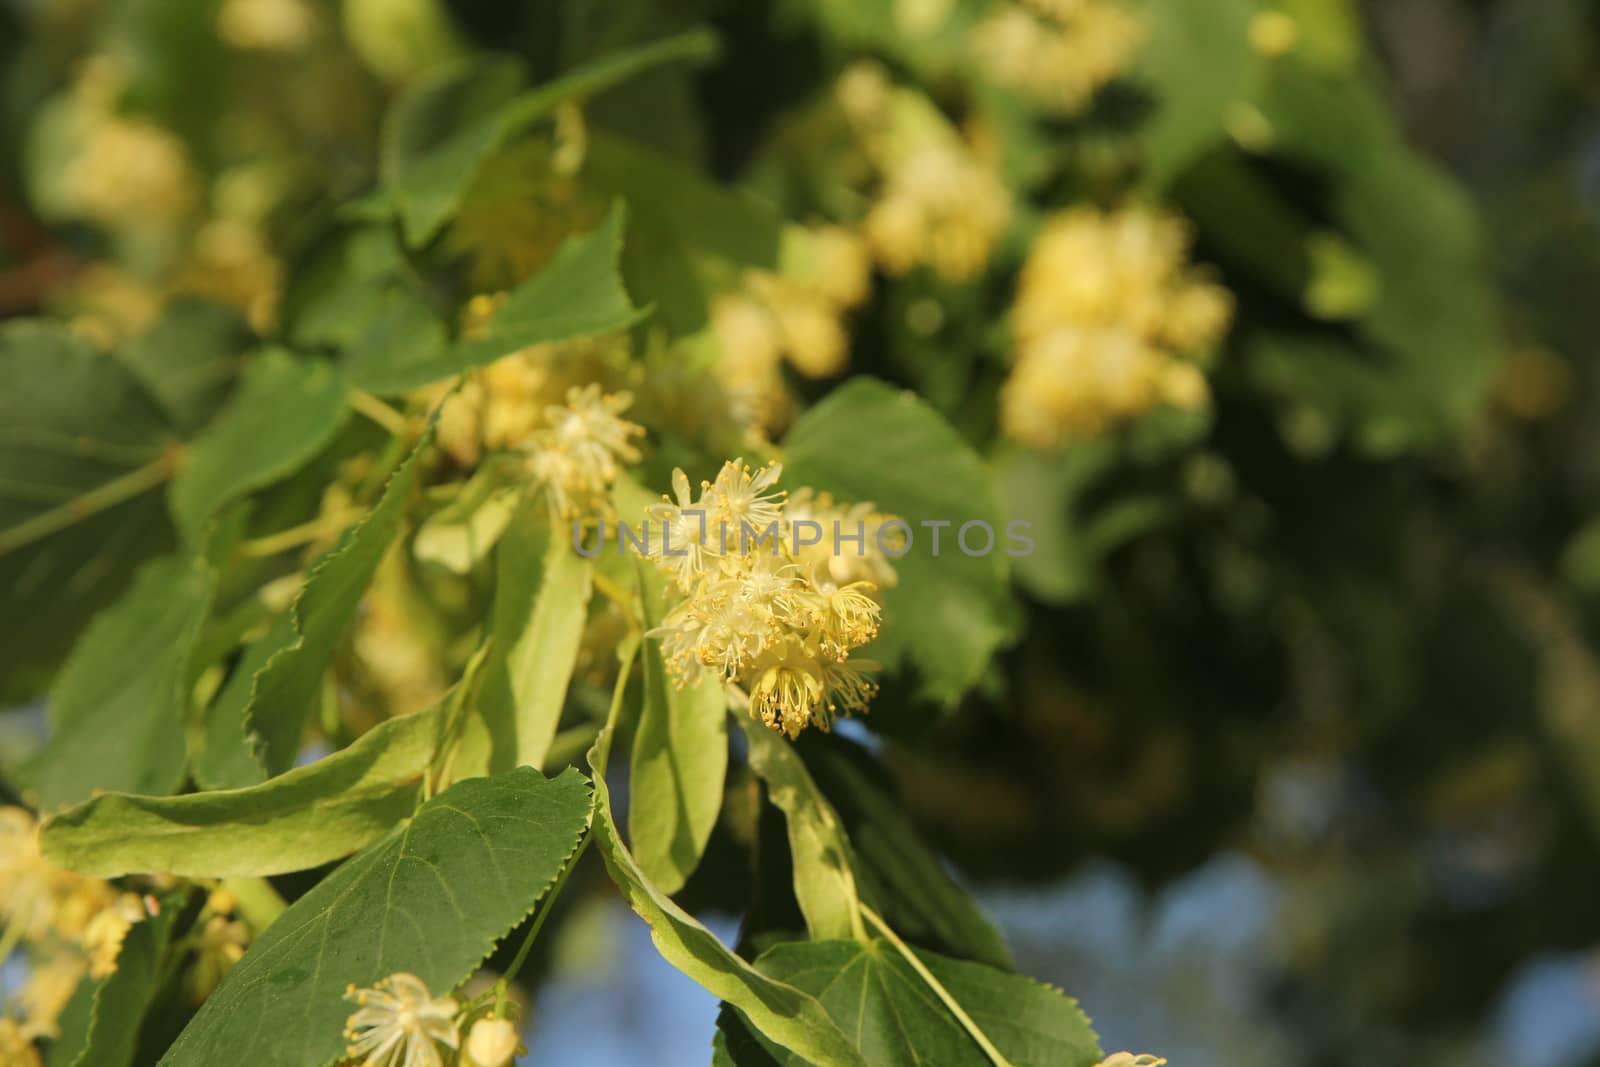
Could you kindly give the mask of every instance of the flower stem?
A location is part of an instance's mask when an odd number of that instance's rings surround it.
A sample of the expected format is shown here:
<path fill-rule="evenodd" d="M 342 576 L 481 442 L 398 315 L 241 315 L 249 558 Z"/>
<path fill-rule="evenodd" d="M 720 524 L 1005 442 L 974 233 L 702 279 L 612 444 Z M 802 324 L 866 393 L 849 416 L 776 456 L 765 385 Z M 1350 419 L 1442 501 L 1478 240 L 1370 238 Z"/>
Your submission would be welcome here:
<path fill-rule="evenodd" d="M 247 558 L 260 558 L 269 557 L 299 546 L 317 541 L 326 535 L 340 531 L 367 513 L 366 508 L 347 508 L 274 533 L 241 543 L 237 550 L 240 556 Z"/>
<path fill-rule="evenodd" d="M 584 854 L 593 835 L 586 831 L 578 847 L 547 892 L 517 954 L 496 985 L 495 1017 L 502 1017 L 507 988 L 523 966 L 535 940 L 570 874 Z"/>
<path fill-rule="evenodd" d="M 136 497 L 168 480 L 176 471 L 181 450 L 172 449 L 144 465 L 0 532 L 0 556 L 47 537 L 67 527 Z"/>
<path fill-rule="evenodd" d="M 409 431 L 409 425 L 404 415 L 376 396 L 363 390 L 357 389 L 351 391 L 349 400 L 352 408 L 394 436 L 406 436 Z"/>
<path fill-rule="evenodd" d="M 909 947 L 897 936 L 884 919 L 865 903 L 857 904 L 863 916 L 889 940 L 923 981 L 939 998 L 978 1045 L 995 1067 L 1011 1067 L 1010 1063 L 994 1045 L 949 992 L 927 968 Z"/>

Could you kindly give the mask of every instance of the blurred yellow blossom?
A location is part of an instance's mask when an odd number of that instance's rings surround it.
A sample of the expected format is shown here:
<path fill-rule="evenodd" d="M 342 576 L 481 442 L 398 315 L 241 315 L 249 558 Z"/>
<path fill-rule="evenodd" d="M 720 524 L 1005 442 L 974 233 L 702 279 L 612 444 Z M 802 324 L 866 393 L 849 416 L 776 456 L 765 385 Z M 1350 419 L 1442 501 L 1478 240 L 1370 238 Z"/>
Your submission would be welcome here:
<path fill-rule="evenodd" d="M 1209 389 L 1199 364 L 1221 340 L 1232 318 L 1232 296 L 1189 265 L 1189 228 L 1181 218 L 1141 207 L 1115 212 L 1075 208 L 1050 220 L 1036 239 L 1022 270 L 1012 316 L 1016 364 L 1000 395 L 1001 424 L 1007 436 L 1036 447 L 1051 447 L 1072 436 L 1097 433 L 1160 404 L 1194 409 L 1209 404 Z"/>
<path fill-rule="evenodd" d="M 1003 183 L 958 142 L 939 141 L 923 145 L 893 167 L 865 221 L 865 235 L 876 258 L 891 274 L 904 274 L 918 266 L 928 266 L 946 282 L 967 281 L 982 271 L 1011 217 L 1010 197 Z"/>
<path fill-rule="evenodd" d="M 217 15 L 217 31 L 220 38 L 233 47 L 248 50 L 291 52 L 301 50 L 309 40 L 314 23 L 314 12 L 305 0 L 225 0 Z"/>
<path fill-rule="evenodd" d="M 129 118 L 107 112 L 86 115 L 81 150 L 68 166 L 64 178 L 69 199 L 82 215 L 112 229 L 122 229 L 169 225 L 184 217 L 196 203 L 195 180 L 184 143 L 168 129 L 143 119 Z"/>
<path fill-rule="evenodd" d="M 30 1037 L 16 1021 L 8 1017 L 0 1016 L 0 1063 L 8 1067 L 42 1067 L 43 1063 L 37 1048 Z"/>
<path fill-rule="evenodd" d="M 1031 0 L 1025 3 L 1006 3 L 980 23 L 973 35 L 973 49 L 984 70 L 998 83 L 1018 90 L 1045 107 L 1065 114 L 1082 110 L 1101 87 L 1126 71 L 1143 40 L 1145 31 L 1141 20 L 1120 0 Z"/>

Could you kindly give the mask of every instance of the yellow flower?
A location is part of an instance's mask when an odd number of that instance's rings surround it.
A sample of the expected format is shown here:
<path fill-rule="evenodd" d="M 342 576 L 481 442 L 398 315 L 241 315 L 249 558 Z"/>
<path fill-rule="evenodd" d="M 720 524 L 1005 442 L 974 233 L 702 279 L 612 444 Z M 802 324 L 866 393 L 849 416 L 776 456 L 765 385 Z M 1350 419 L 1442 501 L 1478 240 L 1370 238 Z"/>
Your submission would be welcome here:
<path fill-rule="evenodd" d="M 195 202 L 195 186 L 185 145 L 176 135 L 155 123 L 108 114 L 88 117 L 81 152 L 68 164 L 64 178 L 70 198 L 84 216 L 113 229 L 172 224 L 188 212 Z"/>
<path fill-rule="evenodd" d="M 251 940 L 249 927 L 241 921 L 221 914 L 214 914 L 207 919 L 201 930 L 199 948 L 188 977 L 190 995 L 195 1003 L 203 1001 L 213 992 L 222 979 L 242 958 Z"/>
<path fill-rule="evenodd" d="M 1015 366 L 1000 395 L 1001 426 L 1007 435 L 1032 447 L 1051 448 L 1072 437 L 1100 433 L 1163 403 L 1182 408 L 1202 408 L 1209 403 L 1209 388 L 1197 361 L 1207 360 L 1228 329 L 1233 309 L 1232 295 L 1189 266 L 1190 229 L 1180 217 L 1134 207 L 1117 213 L 1075 208 L 1048 221 L 1036 239 L 1021 272 L 1011 320 L 1016 349 Z"/>
<path fill-rule="evenodd" d="M 31 1040 L 15 1020 L 0 1016 L 0 1063 L 10 1067 L 42 1067 L 43 1062 L 37 1049 Z"/>
<path fill-rule="evenodd" d="M 90 958 L 90 978 L 102 978 L 114 973 L 125 937 L 134 924 L 146 918 L 145 906 L 137 894 L 125 893 L 118 897 L 111 905 L 100 910 L 89 922 L 83 933 L 82 943 Z"/>
<path fill-rule="evenodd" d="M 750 691 L 751 710 L 769 726 L 794 739 L 806 726 L 817 721 L 825 709 L 824 697 L 825 687 L 820 662 L 796 637 L 789 635 L 775 645 L 764 650 L 751 669 L 753 684 Z M 824 716 L 820 725 L 827 725 Z"/>
<path fill-rule="evenodd" d="M 1126 1052 L 1119 1052 L 1109 1056 L 1100 1062 L 1096 1067 L 1161 1067 L 1167 1063 L 1166 1059 L 1150 1055 L 1136 1055 Z"/>
<path fill-rule="evenodd" d="M 968 280 L 981 271 L 1012 216 L 1008 192 L 997 176 L 981 165 L 963 145 L 939 139 L 922 145 L 892 165 L 881 193 L 866 217 L 864 233 L 874 254 L 891 274 L 905 274 L 918 265 L 929 267 L 944 280 L 953 283 Z"/>
<path fill-rule="evenodd" d="M 1074 113 L 1086 107 L 1097 91 L 1128 68 L 1145 35 L 1142 21 L 1118 0 L 1033 0 L 1025 6 L 1007 4 L 983 20 L 973 33 L 973 49 L 984 70 L 998 83 L 1018 90 L 1042 105 L 1061 113 Z"/>
<path fill-rule="evenodd" d="M 470 1029 L 464 1051 L 467 1062 L 473 1067 L 508 1067 L 521 1044 L 516 1029 L 510 1021 L 503 1018 L 484 1018 L 476 1021 Z"/>
<path fill-rule="evenodd" d="M 197 233 L 190 261 L 180 272 L 173 286 L 177 291 L 205 296 L 236 306 L 245 313 L 251 326 L 259 333 L 269 333 L 276 323 L 282 287 L 283 265 L 270 250 L 265 234 L 257 223 L 219 217 L 208 222 Z"/>
<path fill-rule="evenodd" d="M 17 1001 L 25 1019 L 25 1029 L 28 1033 L 53 1039 L 59 1036 L 58 1019 L 87 973 L 88 965 L 81 953 L 75 949 L 57 945 L 43 952 L 36 951 L 30 955 L 27 981 L 18 993 Z"/>
<path fill-rule="evenodd" d="M 596 383 L 568 391 L 565 405 L 550 405 L 545 412 L 546 427 L 533 434 L 526 445 L 530 473 L 538 487 L 546 493 L 554 513 L 565 519 L 604 509 L 607 493 L 621 471 L 622 464 L 640 461 L 641 455 L 630 440 L 645 433 L 643 427 L 619 417 L 633 403 L 630 393 L 604 394 Z"/>
<path fill-rule="evenodd" d="M 293 52 L 303 48 L 309 39 L 314 22 L 313 13 L 303 0 L 226 0 L 217 14 L 217 31 L 220 38 L 236 49 Z"/>
<path fill-rule="evenodd" d="M 1248 30 L 1251 47 L 1257 54 L 1267 58 L 1278 58 L 1294 50 L 1299 41 L 1299 26 L 1295 19 L 1284 11 L 1261 11 L 1253 17 Z"/>
<path fill-rule="evenodd" d="M 444 1067 L 445 1059 L 438 1048 L 441 1044 L 453 1050 L 459 1047 L 456 1018 L 460 1007 L 452 997 L 433 997 L 424 982 L 415 975 L 402 972 L 386 977 L 370 988 L 348 987 L 344 996 L 359 1006 L 347 1021 L 345 1036 L 350 1042 L 346 1056 L 360 1061 L 361 1067 Z"/>
<path fill-rule="evenodd" d="M 805 490 L 795 496 L 801 506 L 790 514 L 783 492 L 774 488 L 782 469 L 775 464 L 755 472 L 736 459 L 725 464 L 714 482 L 705 482 L 697 500 L 682 470 L 673 473 L 677 501 L 652 506 L 649 557 L 673 579 L 681 598 L 650 636 L 658 639 L 676 685 L 695 685 L 706 671 L 747 691 L 752 715 L 793 737 L 809 724 L 826 730 L 837 715 L 865 711 L 876 687 L 864 675 L 874 664 L 846 663 L 853 650 L 876 637 L 882 617 L 875 584 L 857 577 L 864 572 L 886 572 L 886 584 L 894 584 L 893 571 L 881 554 L 857 553 L 855 561 L 842 561 L 844 543 L 872 543 L 887 517 L 874 513 L 870 504 L 841 508 L 829 497 Z M 665 525 L 666 537 L 654 537 Z"/>

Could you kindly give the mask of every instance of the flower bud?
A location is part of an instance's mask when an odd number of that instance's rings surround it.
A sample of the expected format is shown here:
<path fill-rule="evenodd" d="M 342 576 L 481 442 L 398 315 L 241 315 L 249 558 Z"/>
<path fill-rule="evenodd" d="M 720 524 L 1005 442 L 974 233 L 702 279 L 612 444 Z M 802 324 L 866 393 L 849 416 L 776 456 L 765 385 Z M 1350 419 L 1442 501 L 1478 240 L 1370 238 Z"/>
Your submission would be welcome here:
<path fill-rule="evenodd" d="M 469 1032 L 465 1050 L 468 1061 L 476 1067 L 505 1067 L 510 1064 L 519 1046 L 519 1038 L 516 1029 L 509 1020 L 502 1018 L 483 1018 L 474 1023 Z"/>

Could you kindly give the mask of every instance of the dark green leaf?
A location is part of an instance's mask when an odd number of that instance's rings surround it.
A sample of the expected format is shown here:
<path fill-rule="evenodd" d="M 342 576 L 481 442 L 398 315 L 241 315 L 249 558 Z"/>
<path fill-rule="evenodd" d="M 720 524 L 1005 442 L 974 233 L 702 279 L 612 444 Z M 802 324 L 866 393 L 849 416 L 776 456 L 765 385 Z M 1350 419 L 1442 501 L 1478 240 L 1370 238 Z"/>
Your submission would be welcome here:
<path fill-rule="evenodd" d="M 0 546 L 0 589 L 7 591 L 6 669 L 0 689 L 12 701 L 37 696 L 50 670 L 72 644 L 88 617 L 123 591 L 137 563 L 160 549 L 168 536 L 159 494 L 152 493 L 170 470 L 162 459 L 178 438 L 162 408 L 128 369 L 58 324 L 18 319 L 0 326 L 0 484 Z M 129 481 L 140 483 L 129 497 L 97 512 L 73 515 L 64 510 Z M 40 540 L 20 536 L 55 515 L 67 523 Z"/>
<path fill-rule="evenodd" d="M 918 1067 L 927 1063 L 948 1067 L 990 1067 L 991 1060 L 903 956 L 886 940 L 785 943 L 768 950 L 756 961 L 760 970 L 817 996 L 841 1029 L 853 1036 L 863 1058 L 876 1067 Z M 1097 1038 L 1076 1002 L 1056 989 L 985 966 L 918 951 L 917 956 L 1013 1067 L 1091 1067 L 1101 1059 Z M 778 1063 L 802 1063 L 791 1053 L 762 1042 Z"/>
<path fill-rule="evenodd" d="M 952 956 L 1010 970 L 1014 964 L 1004 939 L 970 896 L 955 883 L 937 854 L 930 848 L 906 814 L 905 804 L 894 794 L 882 771 L 860 748 L 836 737 L 814 737 L 800 747 L 815 781 L 832 804 L 852 847 L 852 865 L 861 897 L 887 919 L 900 936 Z"/>
<path fill-rule="evenodd" d="M 584 778 L 573 769 L 549 780 L 528 767 L 459 783 L 425 804 L 416 817 L 339 868 L 298 900 L 261 935 L 161 1060 L 162 1067 L 210 1067 L 234 1060 L 247 1048 L 251 1067 L 304 1067 L 332 1063 L 345 1049 L 342 1026 L 354 1007 L 341 998 L 348 984 L 365 987 L 394 972 L 413 972 L 439 994 L 455 988 L 481 963 L 495 943 L 531 912 L 572 855 L 589 821 L 590 801 Z"/>
<path fill-rule="evenodd" d="M 193 433 L 214 418 L 238 369 L 239 360 L 251 338 L 242 316 L 230 306 L 187 298 L 177 298 L 168 306 L 162 318 L 147 332 L 124 343 L 114 354 L 118 362 L 129 369 L 161 407 L 172 424 L 185 433 Z"/>
<path fill-rule="evenodd" d="M 128 1067 L 134 1062 L 140 1023 L 162 979 L 161 963 L 169 943 L 172 927 L 183 900 L 184 893 L 174 893 L 161 898 L 158 913 L 134 924 L 127 932 L 116 961 L 116 971 L 95 984 L 86 1041 L 73 1063 L 73 1067 Z"/>

